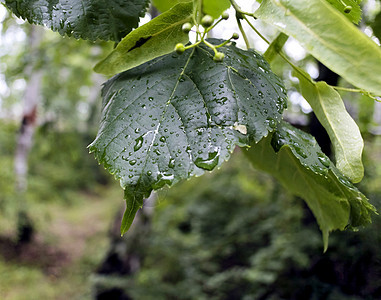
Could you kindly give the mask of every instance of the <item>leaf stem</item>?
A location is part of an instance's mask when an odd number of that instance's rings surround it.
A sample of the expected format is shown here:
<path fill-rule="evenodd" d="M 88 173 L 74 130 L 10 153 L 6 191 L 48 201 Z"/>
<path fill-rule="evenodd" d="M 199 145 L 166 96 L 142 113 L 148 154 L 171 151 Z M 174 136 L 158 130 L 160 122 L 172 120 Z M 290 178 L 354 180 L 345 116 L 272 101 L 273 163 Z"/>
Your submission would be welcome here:
<path fill-rule="evenodd" d="M 234 0 L 230 0 L 230 2 L 235 10 L 241 14 L 242 15 L 247 15 L 252 17 L 256 19 L 256 16 L 255 18 L 254 13 L 250 13 L 242 11 L 242 10 Z"/>
<path fill-rule="evenodd" d="M 266 39 L 254 26 L 248 19 L 245 15 L 242 15 L 243 18 L 248 24 L 255 32 L 256 34 L 268 44 L 270 44 L 269 40 Z"/>
<path fill-rule="evenodd" d="M 242 26 L 239 16 L 238 17 L 236 13 L 236 18 L 237 24 L 244 40 L 246 45 L 246 48 L 249 49 L 250 49 L 250 44 L 245 32 Z"/>

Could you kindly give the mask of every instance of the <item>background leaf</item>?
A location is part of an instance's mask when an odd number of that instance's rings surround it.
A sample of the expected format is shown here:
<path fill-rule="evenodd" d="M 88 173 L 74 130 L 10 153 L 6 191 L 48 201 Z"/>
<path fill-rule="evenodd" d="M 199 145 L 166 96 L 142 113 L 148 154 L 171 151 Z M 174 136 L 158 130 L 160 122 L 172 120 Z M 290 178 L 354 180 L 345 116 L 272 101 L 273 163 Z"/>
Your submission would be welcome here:
<path fill-rule="evenodd" d="M 153 189 L 158 189 L 194 175 L 200 175 L 221 165 L 223 161 L 227 160 L 236 145 L 245 146 L 260 140 L 276 127 L 281 118 L 286 102 L 285 90 L 279 78 L 271 72 L 268 65 L 261 56 L 252 50 L 246 51 L 237 48 L 233 45 L 219 48 L 226 56 L 221 64 L 213 61 L 214 54 L 210 48 L 204 45 L 187 51 L 183 55 L 169 54 L 118 75 L 107 82 L 103 89 L 103 112 L 100 128 L 96 139 L 89 147 L 99 161 L 121 181 L 121 186 L 125 189 L 129 208 L 133 208 L 136 203 L 142 203 L 142 199 L 148 196 Z M 209 40 L 214 43 L 220 43 L 220 40 Z"/>
<path fill-rule="evenodd" d="M 5 0 L 6 6 L 11 9 L 16 16 L 26 19 L 31 23 L 40 25 L 44 25 L 54 31 L 58 32 L 62 35 L 74 36 L 76 38 L 88 39 L 94 41 L 98 39 L 119 41 L 130 31 L 138 26 L 139 17 L 143 17 L 150 0 L 109 0 L 107 1 L 99 0 Z"/>
<path fill-rule="evenodd" d="M 358 1 L 356 0 L 326 0 L 352 22 L 356 24 L 358 24 L 361 20 L 361 8 Z M 353 9 L 348 13 L 345 12 L 345 7 L 346 7 L 349 6 Z"/>
<path fill-rule="evenodd" d="M 172 52 L 177 43 L 187 43 L 189 39 L 187 34 L 182 31 L 182 25 L 187 22 L 192 22 L 193 5 L 193 1 L 180 3 L 174 7 L 155 18 L 128 34 L 108 56 L 94 67 L 94 71 L 108 75 L 113 75 L 137 66 L 156 57 Z"/>
<path fill-rule="evenodd" d="M 374 22 L 372 22 L 371 26 L 374 34 L 380 41 L 381 39 L 381 10 L 376 16 Z"/>
<path fill-rule="evenodd" d="M 152 1 L 154 5 L 159 11 L 163 13 L 164 12 L 168 10 L 177 4 L 183 2 L 187 2 L 190 0 L 154 0 Z"/>
<path fill-rule="evenodd" d="M 308 51 L 325 65 L 354 85 L 377 95 L 381 93 L 381 50 L 379 46 L 359 30 L 341 14 L 328 3 L 324 0 L 264 0 L 255 15 L 263 20 L 276 26 L 282 31 L 298 40 Z"/>
<path fill-rule="evenodd" d="M 277 36 L 271 43 L 264 54 L 264 58 L 270 63 L 271 63 L 281 50 L 287 41 L 288 40 L 288 36 L 282 32 L 277 35 Z"/>
<path fill-rule="evenodd" d="M 349 180 L 344 177 L 327 157 L 322 152 L 315 139 L 310 135 L 283 122 L 278 127 L 275 133 L 252 147 L 245 153 L 254 166 L 273 175 L 291 192 L 305 200 L 316 218 L 323 234 L 324 248 L 327 249 L 329 232 L 338 229 L 343 230 L 348 226 L 355 227 L 364 225 L 371 222 L 371 214 L 376 209 L 369 203 L 364 195 L 351 184 Z"/>
<path fill-rule="evenodd" d="M 214 18 L 218 18 L 222 13 L 224 11 L 228 9 L 231 5 L 230 1 L 228 0 L 203 0 L 202 5 L 203 3 L 203 12 L 206 14 L 210 15 Z"/>
<path fill-rule="evenodd" d="M 311 106 L 318 119 L 327 132 L 333 145 L 336 163 L 336 167 L 353 182 L 360 182 L 364 175 L 364 170 L 362 162 L 362 154 L 364 143 L 359 129 L 356 123 L 348 113 L 338 92 L 328 85 L 324 81 L 313 83 L 309 75 L 299 69 L 299 71 L 295 71 L 294 75 L 298 77 L 302 95 L 308 102 Z"/>

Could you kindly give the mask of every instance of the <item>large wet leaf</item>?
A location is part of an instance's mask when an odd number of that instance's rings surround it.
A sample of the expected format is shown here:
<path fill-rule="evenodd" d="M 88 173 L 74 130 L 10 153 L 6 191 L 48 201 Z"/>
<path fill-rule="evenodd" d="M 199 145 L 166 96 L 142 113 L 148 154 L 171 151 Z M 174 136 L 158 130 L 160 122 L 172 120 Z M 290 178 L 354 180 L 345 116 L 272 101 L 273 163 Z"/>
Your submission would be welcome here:
<path fill-rule="evenodd" d="M 273 24 L 286 34 L 292 36 L 296 39 L 314 56 L 329 68 L 337 73 L 353 85 L 373 93 L 377 95 L 381 94 L 381 50 L 379 46 L 357 28 L 352 23 L 325 0 L 264 0 L 255 15 L 266 22 Z"/>
<path fill-rule="evenodd" d="M 139 18 L 144 15 L 150 0 L 107 0 L 109 1 L 98 0 L 5 0 L 6 5 L 11 9 L 16 16 L 26 19 L 31 23 L 40 25 L 44 25 L 54 31 L 58 31 L 62 35 L 74 36 L 76 38 L 88 39 L 93 41 L 98 39 L 119 41 L 122 38 L 134 28 L 138 27 Z"/>
<path fill-rule="evenodd" d="M 360 131 L 356 123 L 348 113 L 338 92 L 328 85 L 325 81 L 317 82 L 313 82 L 308 74 L 299 69 L 293 73 L 298 77 L 302 94 L 311 106 L 318 119 L 328 133 L 334 149 L 336 163 L 336 167 L 353 182 L 357 183 L 361 181 L 364 174 L 364 170 L 362 162 L 362 152 L 364 144 Z"/>
<path fill-rule="evenodd" d="M 315 139 L 310 135 L 286 123 L 282 122 L 274 133 L 255 145 L 248 151 L 244 151 L 254 166 L 271 174 L 275 177 L 292 193 L 303 198 L 315 216 L 323 234 L 324 248 L 327 249 L 329 232 L 337 229 L 342 230 L 348 227 L 356 227 L 365 225 L 371 222 L 371 214 L 376 210 L 365 197 L 334 165 L 327 156 L 323 154 Z"/>
<path fill-rule="evenodd" d="M 113 75 L 137 66 L 145 62 L 173 51 L 174 48 L 177 43 L 187 43 L 189 39 L 187 34 L 182 31 L 182 25 L 187 22 L 192 22 L 193 5 L 193 1 L 180 3 L 147 23 L 128 34 L 108 56 L 94 67 L 94 71 L 108 75 Z"/>
<path fill-rule="evenodd" d="M 180 180 L 212 170 L 227 160 L 236 145 L 245 146 L 259 141 L 275 128 L 281 118 L 286 102 L 286 94 L 280 79 L 271 72 L 268 65 L 261 56 L 253 51 L 244 51 L 232 45 L 219 48 L 226 56 L 221 64 L 213 61 L 214 52 L 203 45 L 186 51 L 181 57 L 173 53 L 161 57 L 118 75 L 107 82 L 103 89 L 103 110 L 100 128 L 96 139 L 90 146 L 90 150 L 120 182 L 125 191 L 127 208 L 122 225 L 122 234 L 128 229 L 138 208 L 153 189 L 159 189 L 165 185 L 172 185 Z M 213 43 L 220 43 L 220 40 L 209 40 Z"/>
<path fill-rule="evenodd" d="M 360 1 L 356 0 L 326 0 L 353 23 L 357 24 L 360 22 L 361 18 L 361 8 L 359 4 Z M 347 8 L 348 10 L 345 9 Z"/>

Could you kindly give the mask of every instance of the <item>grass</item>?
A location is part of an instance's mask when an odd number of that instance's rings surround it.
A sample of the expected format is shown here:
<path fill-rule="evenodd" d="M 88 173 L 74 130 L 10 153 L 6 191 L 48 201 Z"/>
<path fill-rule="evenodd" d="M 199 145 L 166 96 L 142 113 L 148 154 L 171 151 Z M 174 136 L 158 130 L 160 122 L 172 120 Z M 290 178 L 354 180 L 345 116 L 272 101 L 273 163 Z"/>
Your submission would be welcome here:
<path fill-rule="evenodd" d="M 64 206 L 60 203 L 55 202 L 43 204 L 33 205 L 32 218 L 37 219 L 37 235 L 31 244 L 22 249 L 18 249 L 14 247 L 9 226 L 5 227 L 4 231 L 0 228 L 1 243 L 0 264 L 0 299 L 4 300 L 65 299 L 91 299 L 91 287 L 90 276 L 101 262 L 108 247 L 108 231 L 118 209 L 122 209 L 122 192 L 116 184 L 108 187 L 99 186 L 91 193 L 78 192 L 71 195 L 77 199 Z M 3 219 L 0 223 L 6 223 Z"/>

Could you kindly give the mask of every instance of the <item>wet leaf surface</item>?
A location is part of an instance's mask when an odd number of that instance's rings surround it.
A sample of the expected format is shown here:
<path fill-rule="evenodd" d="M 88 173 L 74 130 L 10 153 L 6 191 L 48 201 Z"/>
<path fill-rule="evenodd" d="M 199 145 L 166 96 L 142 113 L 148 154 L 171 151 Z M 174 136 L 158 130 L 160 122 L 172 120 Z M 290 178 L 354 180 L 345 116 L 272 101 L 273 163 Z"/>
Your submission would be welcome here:
<path fill-rule="evenodd" d="M 245 146 L 259 141 L 275 128 L 281 119 L 282 113 L 286 105 L 286 94 L 280 79 L 271 72 L 268 65 L 261 56 L 253 51 L 244 51 L 232 45 L 219 48 L 226 56 L 221 64 L 213 61 L 213 52 L 204 45 L 187 51 L 182 56 L 172 53 L 161 57 L 118 75 L 107 82 L 103 89 L 103 115 L 99 131 L 95 140 L 90 146 L 90 150 L 105 167 L 120 180 L 127 202 L 127 215 L 121 232 L 127 231 L 137 209 L 141 206 L 144 198 L 148 196 L 153 189 L 158 189 L 166 185 L 172 185 L 182 179 L 202 175 L 205 170 L 210 171 L 219 166 L 229 158 L 236 145 Z M 209 40 L 215 44 L 223 41 Z"/>
<path fill-rule="evenodd" d="M 5 0 L 6 5 L 17 16 L 26 19 L 31 23 L 40 25 L 44 25 L 54 31 L 58 32 L 62 35 L 72 36 L 76 38 L 88 39 L 94 41 L 98 39 L 119 41 L 130 31 L 138 26 L 139 18 L 144 15 L 149 2 L 148 0 L 111 0 L 107 1 L 99 0 L 36 0 L 32 1 L 28 0 Z"/>

